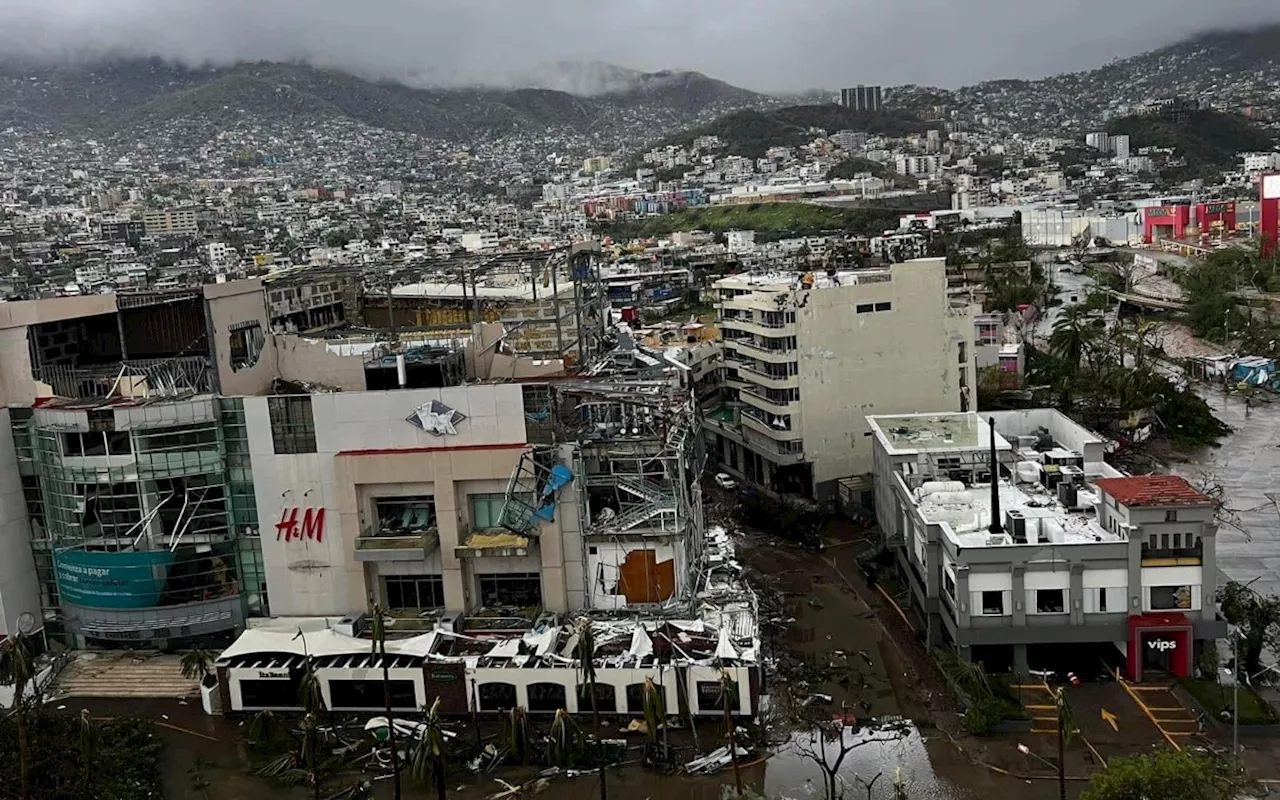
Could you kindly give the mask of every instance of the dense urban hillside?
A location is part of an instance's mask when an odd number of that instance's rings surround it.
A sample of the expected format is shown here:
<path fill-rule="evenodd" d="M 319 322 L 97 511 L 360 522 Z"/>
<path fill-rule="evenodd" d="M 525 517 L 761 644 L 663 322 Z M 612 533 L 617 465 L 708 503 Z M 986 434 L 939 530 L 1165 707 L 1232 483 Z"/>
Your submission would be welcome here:
<path fill-rule="evenodd" d="M 717 233 L 733 230 L 754 230 L 761 241 L 798 236 L 808 236 L 834 232 L 877 235 L 898 223 L 899 211 L 892 209 L 870 208 L 836 208 L 804 203 L 761 203 L 688 209 L 639 222 L 605 226 L 601 231 L 618 239 L 659 236 L 682 230 L 701 230 Z"/>
<path fill-rule="evenodd" d="M 1206 110 L 1191 113 L 1186 121 L 1178 123 L 1158 116 L 1128 116 L 1111 120 L 1106 128 L 1110 134 L 1128 134 L 1132 151 L 1145 147 L 1173 148 L 1177 157 L 1186 161 L 1186 169 L 1189 174 L 1196 174 L 1206 170 L 1219 171 L 1236 167 L 1240 153 L 1272 150 L 1276 143 L 1275 138 L 1263 129 L 1241 116 Z"/>
<path fill-rule="evenodd" d="M 1271 25 L 1248 30 L 1207 32 L 1154 51 L 1114 61 L 1091 71 L 1064 74 L 1036 81 L 1014 80 L 991 81 L 955 90 L 916 86 L 897 86 L 886 94 L 886 105 L 913 114 L 942 105 L 962 119 L 979 119 L 1014 130 L 1057 134 L 1099 129 L 1106 118 L 1126 115 L 1138 104 L 1157 98 L 1174 96 L 1198 100 L 1211 107 L 1237 109 L 1249 106 L 1257 107 L 1263 116 L 1280 119 L 1280 98 L 1273 90 L 1280 82 L 1280 25 Z"/>
<path fill-rule="evenodd" d="M 74 67 L 55 67 L 14 64 L 0 65 L 0 122 L 30 122 L 65 131 L 115 132 L 187 118 L 242 114 L 265 120 L 349 119 L 385 129 L 406 131 L 432 137 L 462 139 L 488 133 L 534 132 L 552 129 L 633 137 L 641 122 L 660 130 L 687 126 L 739 107 L 775 105 L 775 100 L 692 72 L 637 73 L 628 81 L 594 97 L 541 88 L 415 88 L 395 83 L 370 81 L 349 74 L 297 64 L 247 63 L 224 69 L 191 69 L 154 60 L 135 60 Z"/>
<path fill-rule="evenodd" d="M 770 110 L 742 110 L 725 115 L 709 123 L 673 134 L 653 144 L 654 148 L 672 145 L 689 146 L 697 137 L 716 136 L 725 143 L 722 153 L 760 159 L 770 147 L 783 146 L 793 147 L 806 144 L 813 139 L 815 129 L 831 133 L 841 130 L 857 130 L 879 135 L 900 136 L 924 131 L 926 125 L 917 118 L 893 112 L 878 113 L 853 111 L 834 104 L 804 106 L 793 106 Z"/>

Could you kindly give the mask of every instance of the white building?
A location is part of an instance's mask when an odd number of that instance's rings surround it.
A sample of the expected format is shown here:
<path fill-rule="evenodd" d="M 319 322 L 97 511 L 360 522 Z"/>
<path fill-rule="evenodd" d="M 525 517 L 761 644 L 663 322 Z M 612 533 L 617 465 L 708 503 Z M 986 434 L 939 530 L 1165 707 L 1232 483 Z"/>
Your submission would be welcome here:
<path fill-rule="evenodd" d="M 706 413 L 708 452 L 727 469 L 771 490 L 824 498 L 835 496 L 837 481 L 872 472 L 872 447 L 864 417 L 878 409 L 924 409 L 941 404 L 960 410 L 969 409 L 975 378 L 972 356 L 974 328 L 972 306 L 953 307 L 947 297 L 944 259 L 914 260 L 882 268 L 810 274 L 800 279 L 788 273 L 746 274 L 716 281 L 729 388 L 737 401 Z"/>

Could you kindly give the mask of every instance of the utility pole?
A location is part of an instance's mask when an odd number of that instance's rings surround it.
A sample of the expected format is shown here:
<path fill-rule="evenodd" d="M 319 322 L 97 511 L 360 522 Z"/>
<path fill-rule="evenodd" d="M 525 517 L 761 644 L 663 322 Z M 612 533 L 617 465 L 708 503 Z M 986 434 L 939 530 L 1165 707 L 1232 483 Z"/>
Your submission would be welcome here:
<path fill-rule="evenodd" d="M 1057 711 L 1057 735 L 1059 800 L 1067 800 L 1065 778 L 1065 687 L 1060 686 L 1057 691 L 1056 699 Z"/>

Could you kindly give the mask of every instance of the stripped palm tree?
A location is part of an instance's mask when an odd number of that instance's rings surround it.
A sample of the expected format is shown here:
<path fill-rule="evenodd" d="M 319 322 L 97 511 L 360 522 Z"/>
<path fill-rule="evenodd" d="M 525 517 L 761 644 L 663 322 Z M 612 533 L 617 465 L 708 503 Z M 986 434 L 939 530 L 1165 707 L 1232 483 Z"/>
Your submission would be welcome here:
<path fill-rule="evenodd" d="M 643 687 L 643 711 L 647 730 L 652 743 L 656 746 L 659 741 L 658 737 L 659 727 L 666 725 L 666 718 L 665 699 L 662 693 L 650 678 L 646 678 Z"/>
<path fill-rule="evenodd" d="M 732 709 L 738 696 L 738 686 L 726 669 L 721 666 L 720 671 L 720 698 L 724 711 L 725 723 L 737 796 L 743 797 L 743 788 L 736 742 L 736 726 L 732 714 Z"/>
<path fill-rule="evenodd" d="M 434 782 L 437 799 L 442 800 L 446 797 L 446 759 L 447 745 L 439 713 L 440 699 L 437 697 L 432 706 L 424 713 L 419 734 L 410 747 L 408 755 L 410 776 L 416 785 L 424 786 Z"/>
<path fill-rule="evenodd" d="M 372 616 L 372 650 L 374 655 L 379 657 L 382 675 L 384 707 L 387 720 L 388 740 L 393 787 L 394 800 L 401 800 L 400 762 L 395 733 L 395 723 L 392 713 L 391 695 L 389 673 L 389 661 L 386 651 L 386 611 L 379 605 L 375 605 Z"/>
<path fill-rule="evenodd" d="M 583 742 L 583 733 L 566 709 L 559 709 L 556 714 L 548 734 L 548 756 L 551 763 L 562 768 L 568 768 L 574 766 L 581 754 Z"/>
<path fill-rule="evenodd" d="M 19 632 L 0 643 L 0 684 L 13 686 L 13 711 L 17 721 L 19 750 L 20 786 L 22 800 L 31 800 L 32 792 L 30 777 L 31 754 L 30 749 L 30 733 L 31 715 L 38 706 L 37 695 L 35 661 L 31 651 L 30 640 L 26 634 Z"/>
<path fill-rule="evenodd" d="M 531 739 L 527 714 L 524 708 L 518 706 L 509 710 L 506 726 L 508 753 L 523 766 L 527 765 L 529 760 Z"/>
<path fill-rule="evenodd" d="M 599 737 L 600 724 L 596 688 L 596 671 L 594 659 L 595 649 L 594 635 L 590 619 L 582 619 L 577 628 L 578 639 L 574 651 L 579 667 L 581 679 L 587 685 L 590 696 L 595 733 L 598 760 L 600 765 L 601 793 L 602 800 L 607 800 L 607 777 L 603 744 Z"/>

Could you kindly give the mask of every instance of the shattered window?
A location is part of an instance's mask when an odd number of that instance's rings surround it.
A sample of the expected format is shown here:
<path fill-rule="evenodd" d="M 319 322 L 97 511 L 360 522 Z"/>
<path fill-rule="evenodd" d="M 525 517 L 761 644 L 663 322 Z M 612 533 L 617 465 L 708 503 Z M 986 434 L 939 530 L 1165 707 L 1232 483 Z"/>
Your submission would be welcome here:
<path fill-rule="evenodd" d="M 233 324 L 230 328 L 230 361 L 233 372 L 252 367 L 257 363 L 265 345 L 265 335 L 260 324 L 256 321 L 252 322 Z"/>

